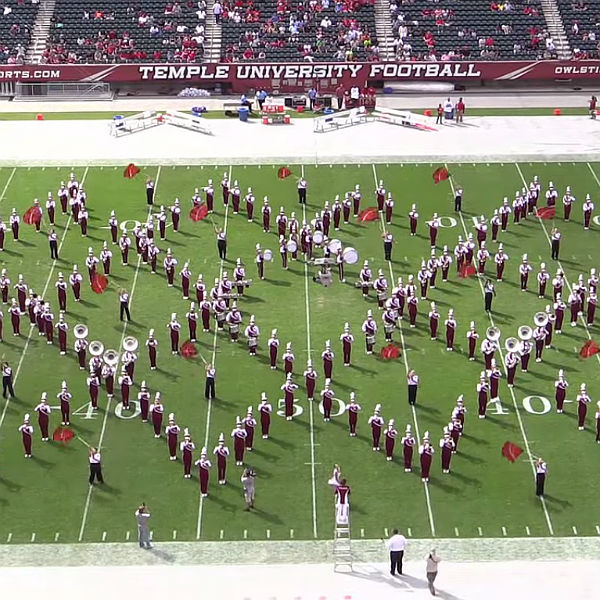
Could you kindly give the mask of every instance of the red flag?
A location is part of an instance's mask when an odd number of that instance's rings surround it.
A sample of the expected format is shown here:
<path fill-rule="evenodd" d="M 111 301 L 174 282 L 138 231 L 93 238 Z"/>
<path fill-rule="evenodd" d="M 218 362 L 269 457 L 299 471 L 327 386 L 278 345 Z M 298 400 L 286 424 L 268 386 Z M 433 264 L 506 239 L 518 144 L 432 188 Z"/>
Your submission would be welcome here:
<path fill-rule="evenodd" d="M 358 221 L 361 222 L 376 221 L 379 217 L 378 211 L 377 207 L 368 207 L 360 212 L 358 216 Z"/>
<path fill-rule="evenodd" d="M 67 428 L 61 427 L 57 427 L 53 433 L 53 440 L 61 442 L 64 445 L 68 444 L 74 437 L 74 432 Z"/>
<path fill-rule="evenodd" d="M 92 278 L 91 286 L 93 291 L 98 294 L 100 294 L 104 292 L 108 284 L 108 280 L 106 276 L 102 275 L 103 274 L 96 273 Z"/>
<path fill-rule="evenodd" d="M 555 209 L 554 205 L 549 207 L 545 207 L 537 208 L 536 212 L 536 216 L 541 219 L 554 219 L 555 215 Z"/>
<path fill-rule="evenodd" d="M 203 220 L 208 214 L 208 209 L 206 204 L 202 204 L 192 208 L 189 214 L 190 219 L 195 222 Z"/>
<path fill-rule="evenodd" d="M 137 167 L 134 163 L 130 163 L 125 169 L 123 173 L 123 177 L 130 179 L 135 178 L 136 175 L 140 172 L 140 168 Z"/>
<path fill-rule="evenodd" d="M 42 216 L 41 208 L 37 206 L 32 206 L 25 212 L 24 217 L 24 222 L 29 225 L 38 224 L 41 222 Z"/>
<path fill-rule="evenodd" d="M 181 348 L 181 354 L 184 358 L 191 359 L 197 356 L 198 352 L 194 343 L 188 340 L 188 341 L 184 342 Z"/>
<path fill-rule="evenodd" d="M 279 179 L 284 179 L 291 175 L 291 170 L 287 167 L 280 167 L 277 174 Z"/>
<path fill-rule="evenodd" d="M 475 267 L 471 264 L 467 264 L 462 266 L 460 270 L 459 275 L 461 278 L 467 278 L 475 274 L 477 272 L 476 271 Z"/>
<path fill-rule="evenodd" d="M 450 176 L 449 172 L 448 171 L 445 167 L 439 167 L 433 172 L 433 176 L 434 184 L 437 184 L 442 181 L 447 180 Z"/>
<path fill-rule="evenodd" d="M 382 348 L 381 353 L 381 357 L 387 360 L 394 359 L 398 358 L 401 354 L 400 349 L 397 345 L 390 343 L 386 347 Z"/>
<path fill-rule="evenodd" d="M 582 347 L 579 354 L 580 358 L 588 358 L 600 352 L 600 348 L 599 344 L 595 341 L 591 340 L 587 340 Z"/>
<path fill-rule="evenodd" d="M 522 448 L 511 442 L 508 441 L 503 444 L 502 450 L 502 455 L 510 461 L 514 463 L 519 457 L 523 452 Z"/>

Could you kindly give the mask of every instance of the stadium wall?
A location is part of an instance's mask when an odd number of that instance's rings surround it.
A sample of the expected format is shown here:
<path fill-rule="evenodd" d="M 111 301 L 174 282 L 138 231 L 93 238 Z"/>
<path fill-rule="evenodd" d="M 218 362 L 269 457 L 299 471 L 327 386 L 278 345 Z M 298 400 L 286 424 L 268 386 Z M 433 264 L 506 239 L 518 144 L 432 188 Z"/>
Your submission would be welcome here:
<path fill-rule="evenodd" d="M 600 60 L 575 61 L 446 62 L 442 63 L 397 62 L 377 63 L 279 63 L 157 64 L 26 65 L 18 66 L 0 65 L 0 82 L 102 82 L 132 85 L 149 89 L 158 85 L 203 87 L 209 89 L 219 85 L 222 90 L 239 93 L 262 87 L 286 93 L 304 90 L 315 83 L 323 91 L 333 91 L 339 84 L 382 87 L 387 83 L 402 81 L 440 81 L 461 84 L 483 85 L 523 81 L 548 83 L 564 81 L 574 81 L 581 83 L 597 81 L 600 76 Z"/>

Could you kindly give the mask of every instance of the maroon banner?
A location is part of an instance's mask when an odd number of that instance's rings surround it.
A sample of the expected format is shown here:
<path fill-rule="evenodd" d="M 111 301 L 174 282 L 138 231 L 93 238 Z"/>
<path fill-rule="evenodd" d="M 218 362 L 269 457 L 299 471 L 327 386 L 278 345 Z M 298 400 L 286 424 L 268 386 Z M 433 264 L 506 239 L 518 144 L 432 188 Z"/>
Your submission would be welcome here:
<path fill-rule="evenodd" d="M 368 82 L 421 81 L 448 81 L 457 82 L 480 81 L 548 80 L 565 79 L 581 80 L 596 79 L 600 76 L 600 60 L 577 61 L 444 62 L 430 63 L 407 62 L 369 63 L 281 63 L 259 64 L 249 63 L 181 64 L 53 65 L 0 66 L 0 81 L 29 82 L 46 82 L 175 83 L 208 87 L 212 84 L 227 83 L 239 90 L 261 87 L 276 88 L 284 91 L 316 84 L 322 89 L 342 84 L 363 86 Z"/>

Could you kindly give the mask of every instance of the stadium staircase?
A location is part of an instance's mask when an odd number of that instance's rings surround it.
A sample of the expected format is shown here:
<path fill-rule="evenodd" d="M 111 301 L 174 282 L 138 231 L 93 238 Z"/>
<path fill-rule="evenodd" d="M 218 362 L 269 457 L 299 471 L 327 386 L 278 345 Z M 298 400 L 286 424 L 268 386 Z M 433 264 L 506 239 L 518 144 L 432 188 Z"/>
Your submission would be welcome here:
<path fill-rule="evenodd" d="M 213 12 L 214 0 L 208 0 L 206 11 L 205 38 L 205 49 L 204 62 L 213 63 L 220 63 L 222 39 L 222 26 L 217 24 Z"/>
<path fill-rule="evenodd" d="M 382 61 L 390 61 L 394 59 L 394 37 L 391 24 L 390 9 L 390 0 L 375 0 L 374 12 L 375 14 L 375 25 L 379 48 L 379 54 Z"/>
<path fill-rule="evenodd" d="M 568 59 L 572 58 L 572 53 L 562 19 L 558 5 L 556 0 L 541 0 L 540 2 L 548 28 L 548 31 L 556 47 L 557 55 L 559 59 Z"/>
<path fill-rule="evenodd" d="M 32 31 L 30 43 L 27 50 L 26 57 L 27 64 L 39 64 L 43 52 L 46 47 L 51 25 L 51 18 L 55 9 L 56 0 L 43 0 L 40 4 Z"/>

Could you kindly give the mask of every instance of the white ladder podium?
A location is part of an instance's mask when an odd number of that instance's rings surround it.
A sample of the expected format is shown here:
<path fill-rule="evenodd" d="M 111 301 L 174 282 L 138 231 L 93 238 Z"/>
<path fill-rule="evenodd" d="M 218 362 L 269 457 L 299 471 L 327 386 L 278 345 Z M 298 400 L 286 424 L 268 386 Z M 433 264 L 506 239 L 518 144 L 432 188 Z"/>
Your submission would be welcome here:
<path fill-rule="evenodd" d="M 333 548 L 334 558 L 334 571 L 341 566 L 352 567 L 351 539 L 350 518 L 350 508 L 348 504 L 336 504 L 335 509 L 334 542 Z"/>

